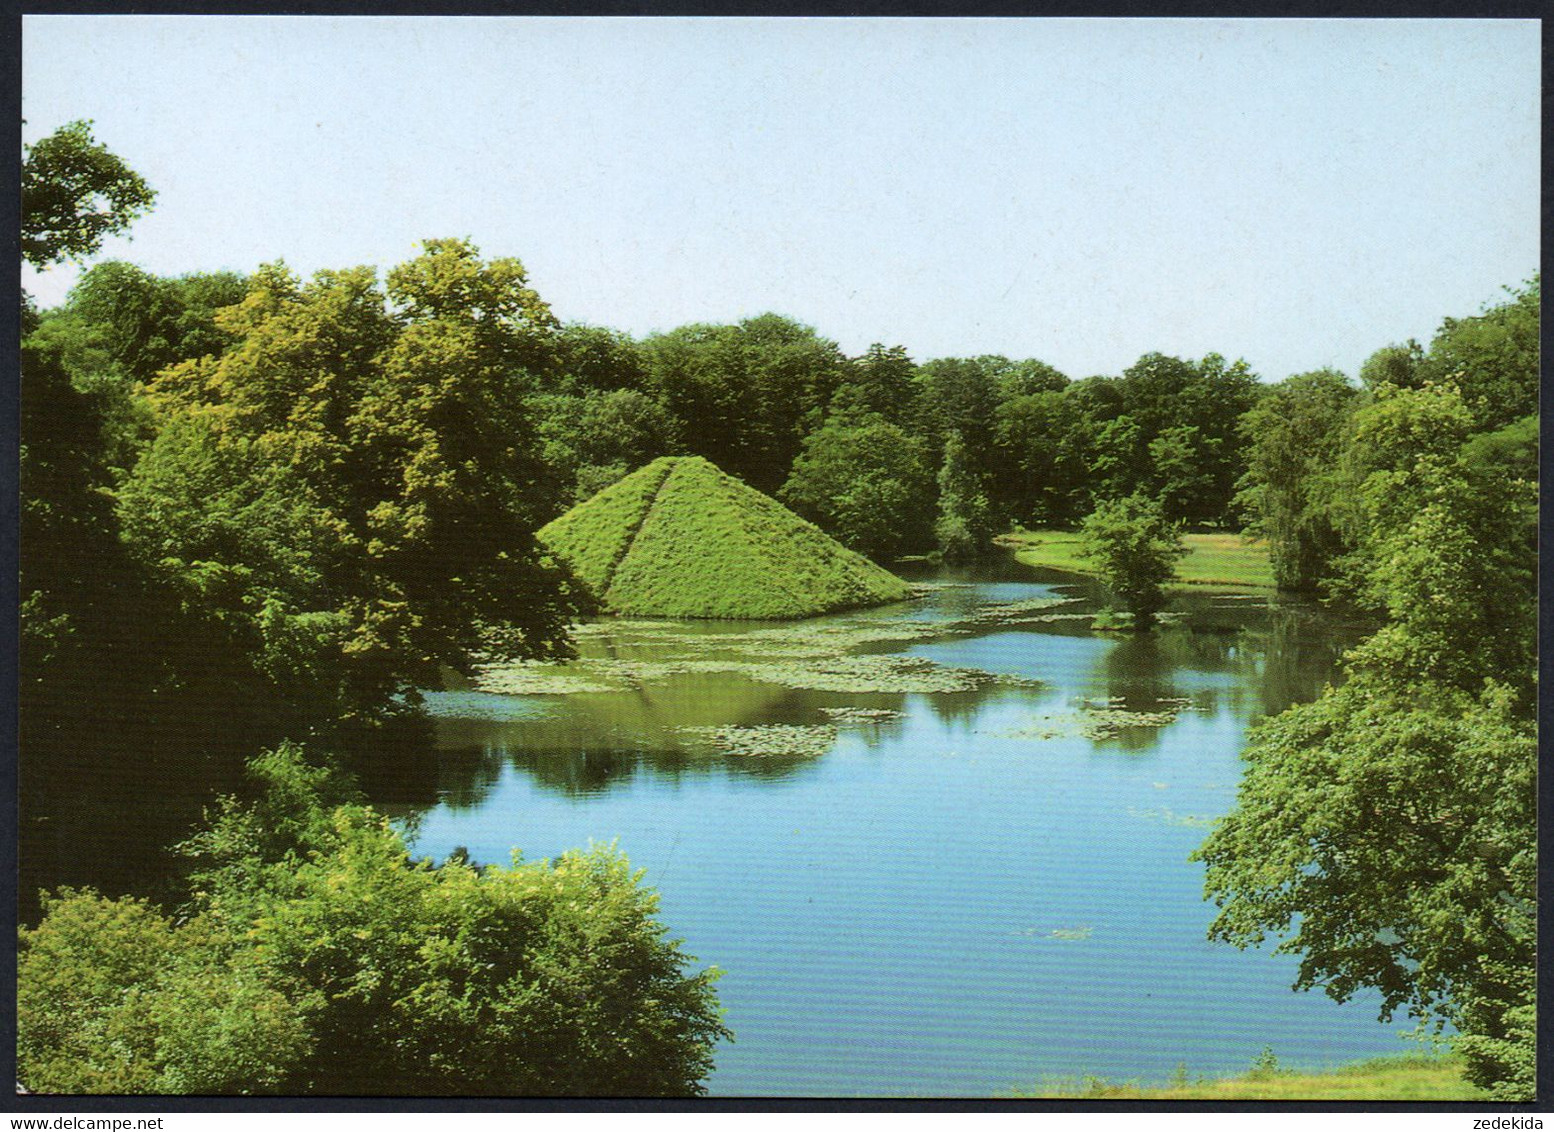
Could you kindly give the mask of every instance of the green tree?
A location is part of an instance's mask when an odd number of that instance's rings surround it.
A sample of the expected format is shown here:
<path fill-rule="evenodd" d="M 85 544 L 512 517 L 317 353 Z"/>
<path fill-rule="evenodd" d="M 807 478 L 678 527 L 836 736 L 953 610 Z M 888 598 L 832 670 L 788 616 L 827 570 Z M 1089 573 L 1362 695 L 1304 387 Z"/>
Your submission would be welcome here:
<path fill-rule="evenodd" d="M 716 970 L 687 973 L 692 960 L 656 919 L 657 898 L 613 848 L 566 854 L 553 861 L 480 868 L 456 859 L 437 867 L 410 859 L 401 835 L 369 808 L 329 801 L 339 791 L 329 775 L 288 745 L 253 761 L 259 800 L 247 806 L 229 798 L 186 850 L 198 859 L 191 898 L 172 921 L 142 901 L 66 892 L 51 901 L 39 927 L 22 933 L 18 1001 L 19 1076 L 31 1090 L 45 1092 L 307 1092 L 328 1094 L 681 1095 L 701 1092 L 716 1041 L 726 1037 L 713 992 Z"/>
<path fill-rule="evenodd" d="M 1164 585 L 1174 577 L 1176 561 L 1187 552 L 1178 526 L 1168 521 L 1159 503 L 1139 494 L 1099 504 L 1081 526 L 1083 553 L 1099 573 L 1104 583 L 1122 599 L 1137 629 L 1149 629 L 1166 602 Z"/>
<path fill-rule="evenodd" d="M 144 562 L 229 629 L 274 687 L 300 680 L 351 717 L 373 718 L 390 710 L 393 696 L 436 682 L 439 664 L 463 665 L 477 648 L 533 657 L 565 652 L 567 621 L 575 608 L 562 575 L 541 553 L 531 534 L 556 509 L 555 486 L 541 461 L 523 393 L 529 366 L 545 363 L 551 317 L 515 260 L 481 261 L 475 249 L 458 241 L 429 241 L 422 256 L 390 272 L 385 293 L 370 268 L 321 273 L 305 285 L 277 266 L 259 270 L 243 302 L 217 316 L 235 344 L 221 355 L 186 362 L 161 372 L 151 386 L 162 429 L 120 494 L 126 534 Z"/>
<path fill-rule="evenodd" d="M 1452 1024 L 1471 1079 L 1506 1099 L 1527 1099 L 1533 1088 L 1536 879 L 1535 574 L 1537 550 L 1536 421 L 1531 416 L 1489 431 L 1454 382 L 1422 378 L 1413 387 L 1379 381 L 1371 402 L 1356 411 L 1343 457 L 1342 515 L 1355 548 L 1345 561 L 1356 591 L 1385 619 L 1381 628 L 1348 656 L 1345 684 L 1256 728 L 1237 805 L 1198 851 L 1207 866 L 1207 892 L 1222 908 L 1210 934 L 1244 947 L 1280 936 L 1279 950 L 1301 956 L 1298 987 L 1322 986 L 1340 1001 L 1364 986 L 1381 991 L 1383 1018 L 1403 1008 L 1425 1023 Z"/>
<path fill-rule="evenodd" d="M 24 147 L 21 212 L 21 252 L 25 261 L 37 268 L 66 259 L 78 261 L 96 252 L 104 238 L 121 232 L 152 207 L 156 194 L 140 175 L 92 137 L 90 121 L 74 121 L 36 143 Z"/>
<path fill-rule="evenodd" d="M 1259 725 L 1244 755 L 1247 766 L 1234 812 L 1219 824 L 1196 855 L 1207 864 L 1206 890 L 1221 908 L 1209 935 L 1245 948 L 1278 937 L 1277 951 L 1301 956 L 1296 988 L 1319 986 L 1340 1002 L 1366 986 L 1381 992 L 1383 1021 L 1399 1009 L 1456 1025 L 1472 1037 L 1472 1078 L 1531 1096 L 1531 982 L 1535 937 L 1535 735 L 1501 688 L 1477 696 L 1434 683 L 1405 684 L 1361 668 L 1340 688 Z"/>
<path fill-rule="evenodd" d="M 1033 527 L 1071 525 L 1088 512 L 1090 487 L 1086 454 L 1086 422 L 1077 399 L 1059 390 L 1044 390 L 1016 396 L 999 404 L 996 417 L 995 447 L 998 457 L 998 471 L 992 482 L 1003 511 L 1014 520 Z"/>
<path fill-rule="evenodd" d="M 1444 320 L 1417 372 L 1421 381 L 1453 384 L 1459 389 L 1479 431 L 1499 428 L 1536 411 L 1539 388 L 1539 339 L 1540 281 L 1536 276 L 1518 290 L 1508 288 L 1510 298 L 1472 318 Z"/>
<path fill-rule="evenodd" d="M 592 389 L 581 395 L 547 393 L 535 396 L 530 401 L 547 468 L 557 480 L 571 486 L 561 497 L 563 507 L 579 502 L 659 456 L 678 451 L 675 421 L 659 403 L 636 389 L 620 388 L 607 391 Z"/>
<path fill-rule="evenodd" d="M 1340 373 L 1330 369 L 1291 377 L 1271 389 L 1242 419 L 1248 464 L 1241 499 L 1251 518 L 1247 532 L 1268 539 L 1274 576 L 1279 588 L 1310 591 L 1329 575 L 1332 562 L 1346 549 L 1332 514 L 1333 476 L 1360 392 Z"/>
<path fill-rule="evenodd" d="M 824 427 L 809 435 L 778 498 L 851 549 L 880 560 L 924 549 L 933 540 L 929 524 L 934 498 L 934 483 L 917 444 L 906 432 L 874 413 L 834 415 Z"/>
<path fill-rule="evenodd" d="M 898 345 L 888 349 L 874 342 L 863 357 L 850 359 L 832 401 L 832 412 L 846 414 L 875 413 L 892 425 L 905 426 L 909 421 L 915 388 L 914 379 L 916 368 L 904 347 Z"/>
<path fill-rule="evenodd" d="M 641 390 L 648 386 L 647 365 L 640 347 L 629 335 L 607 328 L 569 322 L 556 328 L 553 344 L 555 376 L 545 384 L 553 392 L 580 393 L 588 391 Z"/>
<path fill-rule="evenodd" d="M 949 563 L 970 561 L 987 554 L 994 531 L 990 507 L 978 476 L 974 470 L 967 446 L 958 432 L 952 432 L 945 443 L 943 463 L 938 476 L 939 498 L 937 519 L 933 528 L 940 552 Z"/>
<path fill-rule="evenodd" d="M 642 345 L 648 368 L 648 391 L 671 413 L 685 447 L 756 488 L 771 494 L 784 482 L 805 434 L 817 427 L 843 376 L 845 360 L 835 343 L 819 337 L 812 328 L 775 314 L 764 314 L 733 325 L 695 324 L 647 338 Z"/>
<path fill-rule="evenodd" d="M 1383 385 L 1389 385 L 1401 388 L 1415 388 L 1420 382 L 1419 370 L 1424 360 L 1424 349 L 1411 338 L 1405 344 L 1391 344 L 1372 353 L 1362 365 L 1360 372 L 1360 382 L 1365 389 L 1373 391 Z"/>
<path fill-rule="evenodd" d="M 995 432 L 995 415 L 999 401 L 998 368 L 996 364 L 985 364 L 984 359 L 938 358 L 923 363 L 919 368 L 917 380 L 916 430 L 930 441 L 929 457 L 942 463 L 951 437 L 958 436 L 964 448 L 963 457 L 984 491 Z"/>
<path fill-rule="evenodd" d="M 133 383 L 148 383 L 164 368 L 189 359 L 218 354 L 231 344 L 232 336 L 216 325 L 216 311 L 240 303 L 246 294 L 246 278 L 233 272 L 197 273 L 163 279 L 127 263 L 108 261 L 89 268 L 72 289 L 64 306 L 48 318 L 77 319 L 97 331 L 108 359 L 119 367 L 123 380 Z"/>
<path fill-rule="evenodd" d="M 986 363 L 1004 363 L 996 367 L 995 376 L 1000 401 L 1047 392 L 1062 392 L 1070 383 L 1069 378 L 1054 367 L 1038 359 L 1027 359 L 1013 362 L 1000 357 L 978 359 Z"/>

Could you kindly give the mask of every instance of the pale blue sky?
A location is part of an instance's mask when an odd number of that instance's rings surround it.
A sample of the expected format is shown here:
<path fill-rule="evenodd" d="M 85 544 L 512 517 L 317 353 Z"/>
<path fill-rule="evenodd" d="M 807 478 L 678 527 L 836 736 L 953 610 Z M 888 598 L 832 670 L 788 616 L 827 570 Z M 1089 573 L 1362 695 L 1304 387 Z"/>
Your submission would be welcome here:
<path fill-rule="evenodd" d="M 1267 379 L 1331 364 L 1352 374 L 1375 347 L 1412 336 L 1427 342 L 1443 315 L 1469 315 L 1537 269 L 1539 229 L 1539 25 L 1534 21 L 504 19 L 34 16 L 24 20 L 24 141 L 79 117 L 160 192 L 155 211 L 102 252 L 164 274 L 285 262 L 299 270 L 401 262 L 428 236 L 471 236 L 487 255 L 517 255 L 559 317 L 643 332 L 776 310 L 807 322 L 854 354 L 876 341 L 905 344 L 915 358 L 988 353 L 1040 357 L 1073 376 L 1119 372 L 1146 351 L 1243 356 Z M 75 272 L 23 277 L 44 306 L 60 300 Z"/>

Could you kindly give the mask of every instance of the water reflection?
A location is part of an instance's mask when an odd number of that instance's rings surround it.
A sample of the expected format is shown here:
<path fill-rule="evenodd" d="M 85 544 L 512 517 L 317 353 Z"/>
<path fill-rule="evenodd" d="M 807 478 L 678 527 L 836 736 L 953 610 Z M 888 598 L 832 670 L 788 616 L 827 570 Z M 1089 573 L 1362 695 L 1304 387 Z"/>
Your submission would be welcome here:
<path fill-rule="evenodd" d="M 1113 712 L 1117 726 L 1088 735 L 1095 749 L 1145 755 L 1162 741 L 1158 715 L 1231 716 L 1241 724 L 1316 696 L 1359 630 L 1314 605 L 1259 596 L 1186 594 L 1173 601 L 1174 619 L 1151 635 L 1095 632 L 1089 619 L 1107 600 L 1098 586 L 1085 580 L 1031 581 L 1041 574 L 1008 562 L 955 570 L 919 568 L 918 579 L 933 588 L 915 603 L 804 623 L 818 636 L 835 630 L 856 655 L 896 655 L 996 676 L 974 687 L 928 693 L 882 691 L 840 692 L 785 686 L 750 674 L 750 656 L 764 657 L 771 624 L 626 622 L 601 624 L 581 637 L 579 669 L 628 674 L 619 688 L 562 695 L 497 696 L 459 688 L 427 697 L 437 723 L 434 776 L 417 780 L 418 790 L 384 799 L 406 814 L 438 804 L 464 812 L 482 807 L 507 766 L 526 775 L 538 788 L 567 798 L 589 798 L 629 787 L 644 776 L 667 785 L 722 776 L 786 783 L 809 773 L 819 752 L 842 740 L 877 750 L 899 742 L 910 710 L 922 709 L 948 729 L 967 735 L 998 705 L 1056 713 Z M 757 755 L 721 749 L 707 734 L 765 728 L 811 729 L 814 743 L 803 755 L 763 749 Z M 987 609 L 1040 598 L 1067 599 L 1072 603 L 1015 623 L 984 617 Z M 922 640 L 872 639 L 866 629 L 903 624 L 937 627 Z M 733 671 L 683 671 L 688 658 L 705 668 L 727 661 Z M 1133 726 L 1122 712 L 1146 721 Z"/>
<path fill-rule="evenodd" d="M 1096 1074 L 1163 1080 L 1179 1060 L 1204 1073 L 1241 1071 L 1267 1042 L 1290 1064 L 1356 1059 L 1396 1048 L 1369 1001 L 1339 1007 L 1317 995 L 1292 995 L 1293 960 L 1208 946 L 1201 869 L 1187 858 L 1207 827 L 1232 804 L 1246 728 L 1263 714 L 1316 695 L 1353 632 L 1323 612 L 1301 604 L 1193 593 L 1175 603 L 1180 616 L 1146 637 L 1096 632 L 1090 623 L 1106 597 L 1090 584 L 1041 578 L 1015 568 L 928 575 L 938 585 L 914 604 L 783 627 L 607 622 L 584 633 L 580 673 L 612 690 L 493 696 L 467 690 L 431 698 L 439 718 L 437 795 L 415 806 L 417 851 L 438 859 L 464 846 L 475 861 L 504 860 L 515 845 L 533 859 L 592 841 L 616 840 L 662 895 L 664 916 L 693 954 L 728 971 L 718 988 L 738 1043 L 718 1050 L 711 1091 L 733 1095 L 990 1095 L 1052 1075 Z M 886 664 L 825 665 L 803 649 L 813 641 Z M 805 740 L 804 756 L 763 744 L 773 735 Z M 742 754 L 718 745 L 730 737 L 751 744 Z"/>

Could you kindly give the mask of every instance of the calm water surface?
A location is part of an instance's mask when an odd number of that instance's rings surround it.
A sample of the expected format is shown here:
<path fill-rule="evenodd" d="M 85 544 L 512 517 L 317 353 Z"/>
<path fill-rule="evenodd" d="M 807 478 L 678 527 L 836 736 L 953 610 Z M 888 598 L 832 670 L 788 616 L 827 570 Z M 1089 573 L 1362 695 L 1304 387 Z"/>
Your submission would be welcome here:
<path fill-rule="evenodd" d="M 1202 900 L 1202 867 L 1186 860 L 1212 820 L 1232 805 L 1247 724 L 1319 691 L 1354 633 L 1311 607 L 1225 594 L 1184 600 L 1184 619 L 1142 639 L 1091 632 L 1082 614 L 1097 607 L 1088 584 L 1007 564 L 978 575 L 937 572 L 929 597 L 885 610 L 803 624 L 815 630 L 917 624 L 915 639 L 865 642 L 854 652 L 906 656 L 991 675 L 973 690 L 836 692 L 794 687 L 739 671 L 657 669 L 617 690 L 511 696 L 465 691 L 432 695 L 440 754 L 435 806 L 409 809 L 419 853 L 440 858 L 461 845 L 478 861 L 505 861 L 514 846 L 535 860 L 590 842 L 616 841 L 662 895 L 661 916 L 695 956 L 726 971 L 717 989 L 737 1041 L 720 1049 L 709 1089 L 719 1095 L 992 1095 L 1086 1075 L 1161 1082 L 1183 1061 L 1194 1075 L 1240 1072 L 1269 1044 L 1285 1066 L 1314 1067 L 1408 1049 L 1367 999 L 1340 1006 L 1317 994 L 1293 994 L 1294 961 L 1205 942 L 1213 908 Z M 602 626 L 583 642 L 584 662 L 742 655 L 752 626 L 685 624 L 642 633 Z M 709 749 L 704 728 L 773 725 L 828 726 L 817 755 L 742 755 Z M 1074 598 L 1045 622 L 997 612 L 1038 598 Z M 847 720 L 834 709 L 862 707 L 886 714 Z"/>

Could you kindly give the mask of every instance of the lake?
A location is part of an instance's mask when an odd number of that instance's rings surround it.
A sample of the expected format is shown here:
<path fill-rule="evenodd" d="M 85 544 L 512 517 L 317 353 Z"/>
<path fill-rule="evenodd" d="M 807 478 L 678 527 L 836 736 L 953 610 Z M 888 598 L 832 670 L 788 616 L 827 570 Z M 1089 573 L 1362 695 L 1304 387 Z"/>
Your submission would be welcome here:
<path fill-rule="evenodd" d="M 1313 1068 L 1410 1049 L 1367 997 L 1339 1006 L 1318 993 L 1292 994 L 1295 960 L 1207 943 L 1201 866 L 1187 860 L 1213 820 L 1232 806 L 1248 724 L 1320 691 L 1358 631 L 1314 605 L 1246 594 L 1195 594 L 1173 603 L 1180 616 L 1143 638 L 1090 630 L 1101 595 L 1090 582 L 1003 562 L 975 571 L 921 570 L 922 598 L 882 609 L 785 625 L 601 620 L 582 629 L 579 661 L 569 666 L 492 665 L 471 686 L 428 696 L 437 724 L 436 803 L 395 809 L 413 828 L 417 853 L 440 858 L 462 846 L 479 862 L 505 861 L 515 846 L 531 861 L 591 842 L 616 842 L 661 894 L 661 918 L 694 956 L 725 971 L 717 989 L 736 1042 L 719 1048 L 712 1095 L 994 1096 L 1088 1076 L 1163 1082 L 1180 1062 L 1195 1076 L 1243 1072 L 1267 1045 L 1285 1067 Z"/>

